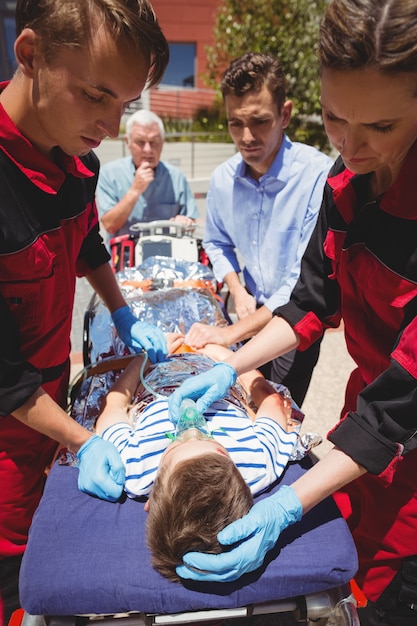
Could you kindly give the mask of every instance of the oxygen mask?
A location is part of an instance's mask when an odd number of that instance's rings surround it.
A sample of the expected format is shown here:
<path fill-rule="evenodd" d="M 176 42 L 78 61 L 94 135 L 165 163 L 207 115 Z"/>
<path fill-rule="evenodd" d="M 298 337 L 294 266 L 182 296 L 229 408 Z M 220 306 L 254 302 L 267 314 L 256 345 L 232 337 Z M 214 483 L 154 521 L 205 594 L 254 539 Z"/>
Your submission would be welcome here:
<path fill-rule="evenodd" d="M 186 440 L 191 438 L 208 439 L 213 439 L 208 429 L 205 417 L 200 413 L 199 413 L 193 400 L 187 398 L 182 401 L 180 408 L 180 416 L 177 423 L 174 440 Z"/>

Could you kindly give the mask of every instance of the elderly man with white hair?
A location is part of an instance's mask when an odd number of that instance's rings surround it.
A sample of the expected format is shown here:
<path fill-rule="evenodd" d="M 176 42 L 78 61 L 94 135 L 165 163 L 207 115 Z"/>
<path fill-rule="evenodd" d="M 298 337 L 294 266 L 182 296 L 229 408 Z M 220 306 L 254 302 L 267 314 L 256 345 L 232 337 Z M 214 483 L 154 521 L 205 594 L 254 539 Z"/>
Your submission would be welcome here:
<path fill-rule="evenodd" d="M 129 233 L 130 226 L 138 222 L 173 219 L 190 226 L 199 215 L 195 199 L 184 174 L 176 167 L 160 160 L 165 134 L 163 122 L 156 114 L 148 110 L 139 110 L 128 118 L 125 138 L 130 155 L 107 163 L 101 168 L 96 195 L 101 224 L 108 234 L 108 241 L 113 237 Z"/>

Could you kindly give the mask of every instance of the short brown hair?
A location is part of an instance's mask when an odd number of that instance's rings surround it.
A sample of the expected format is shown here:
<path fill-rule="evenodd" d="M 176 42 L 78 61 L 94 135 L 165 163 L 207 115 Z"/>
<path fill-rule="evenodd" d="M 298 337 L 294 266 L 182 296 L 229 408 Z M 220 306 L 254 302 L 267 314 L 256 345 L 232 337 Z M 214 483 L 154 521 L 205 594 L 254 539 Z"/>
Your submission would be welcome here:
<path fill-rule="evenodd" d="M 253 504 L 253 498 L 249 488 L 232 460 L 228 457 L 213 453 L 209 453 L 180 462 L 169 477 L 164 477 L 163 467 L 157 474 L 149 500 L 149 510 L 147 522 L 147 541 L 151 554 L 152 565 L 161 574 L 172 581 L 180 581 L 175 568 L 182 563 L 183 554 L 193 550 L 215 553 L 222 553 L 222 548 L 217 539 L 217 534 L 228 524 L 246 514 Z"/>
<path fill-rule="evenodd" d="M 363 68 L 368 68 L 391 74 L 417 71 L 417 4 L 415 0 L 333 0 L 327 7 L 320 27 L 319 56 L 321 67 L 339 70 L 353 70 Z"/>
<path fill-rule="evenodd" d="M 41 49 L 47 61 L 51 60 L 57 49 L 62 46 L 77 47 L 88 45 L 94 35 L 97 23 L 103 22 L 120 47 L 130 50 L 144 58 L 150 65 L 149 85 L 153 86 L 161 80 L 169 60 L 169 49 L 168 44 L 161 30 L 152 7 L 148 0 L 18 0 L 16 8 L 16 32 L 18 36 L 25 27 L 34 30 L 39 37 Z M 137 61 L 133 57 L 132 64 Z"/>
<path fill-rule="evenodd" d="M 286 99 L 286 81 L 282 66 L 279 60 L 265 54 L 249 52 L 232 61 L 223 76 L 221 83 L 221 90 L 223 98 L 229 95 L 240 97 L 252 92 L 258 93 L 265 85 L 274 98 L 280 111 Z"/>

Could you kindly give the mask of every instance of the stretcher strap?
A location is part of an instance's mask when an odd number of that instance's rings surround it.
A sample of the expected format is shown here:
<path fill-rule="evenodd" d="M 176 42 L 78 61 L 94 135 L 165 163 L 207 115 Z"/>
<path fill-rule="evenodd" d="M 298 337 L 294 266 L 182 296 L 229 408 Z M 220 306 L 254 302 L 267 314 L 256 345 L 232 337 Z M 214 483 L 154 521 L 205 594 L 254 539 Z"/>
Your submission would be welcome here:
<path fill-rule="evenodd" d="M 362 590 L 358 585 L 354 579 L 351 579 L 350 584 L 351 590 L 356 602 L 358 608 L 362 608 L 367 606 L 367 599 Z"/>
<path fill-rule="evenodd" d="M 206 289 L 212 293 L 217 299 L 221 300 L 216 293 L 216 288 L 210 280 L 194 279 L 182 280 L 173 281 L 173 284 L 169 287 L 180 288 L 195 288 Z M 143 291 L 151 291 L 155 284 L 159 286 L 159 282 L 152 279 L 146 279 L 141 281 L 133 280 L 125 280 L 121 282 L 121 286 L 130 286 L 137 289 L 141 289 Z"/>

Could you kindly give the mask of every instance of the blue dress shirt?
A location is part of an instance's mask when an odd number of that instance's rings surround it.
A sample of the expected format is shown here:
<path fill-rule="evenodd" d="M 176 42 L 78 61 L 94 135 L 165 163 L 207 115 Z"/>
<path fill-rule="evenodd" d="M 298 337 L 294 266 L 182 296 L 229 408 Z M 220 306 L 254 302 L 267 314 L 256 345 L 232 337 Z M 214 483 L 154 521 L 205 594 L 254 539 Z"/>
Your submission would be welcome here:
<path fill-rule="evenodd" d="M 288 302 L 290 295 L 299 275 L 301 260 L 317 219 L 327 174 L 334 161 L 311 146 L 291 142 L 285 134 L 282 144 L 268 172 L 257 181 L 251 177 L 239 152 L 216 168 L 211 176 L 207 199 L 205 234 L 203 244 L 212 264 L 217 280 L 222 281 L 229 272 L 243 272 L 244 283 L 258 303 L 266 305 L 272 312 L 276 307 Z"/>
<path fill-rule="evenodd" d="M 130 226 L 138 222 L 146 222 L 154 220 L 167 220 L 179 214 L 195 219 L 200 215 L 192 192 L 184 174 L 176 167 L 168 163 L 160 161 L 156 168 L 154 179 L 139 197 L 127 221 L 121 229 L 112 236 L 117 236 L 129 233 Z M 131 187 L 135 174 L 135 167 L 131 155 L 112 161 L 104 165 L 100 170 L 96 193 L 99 215 L 101 217 L 121 200 Z"/>

